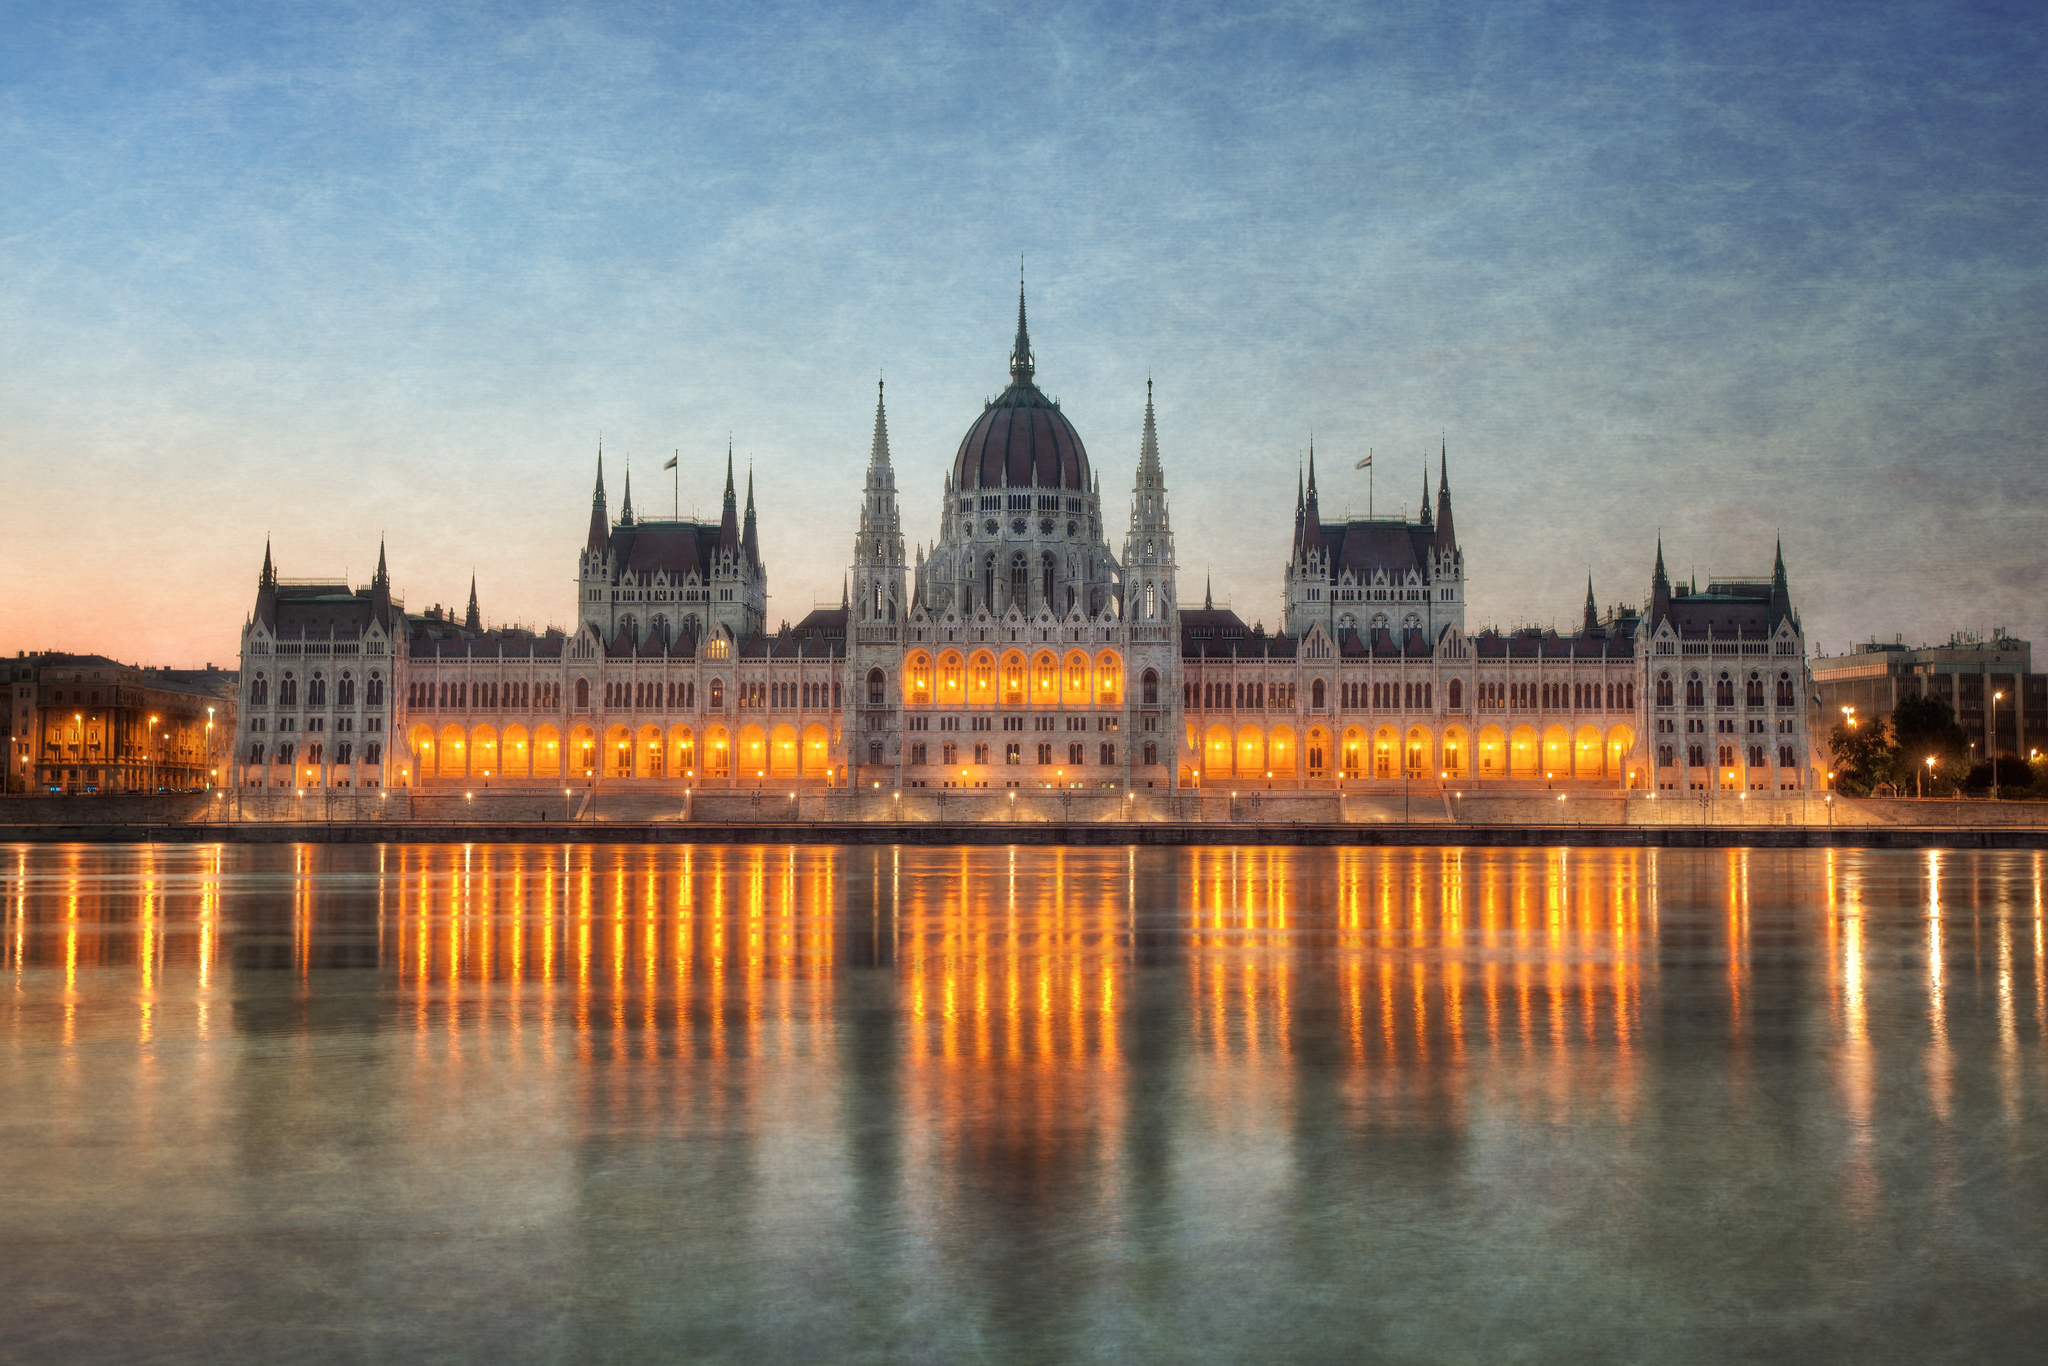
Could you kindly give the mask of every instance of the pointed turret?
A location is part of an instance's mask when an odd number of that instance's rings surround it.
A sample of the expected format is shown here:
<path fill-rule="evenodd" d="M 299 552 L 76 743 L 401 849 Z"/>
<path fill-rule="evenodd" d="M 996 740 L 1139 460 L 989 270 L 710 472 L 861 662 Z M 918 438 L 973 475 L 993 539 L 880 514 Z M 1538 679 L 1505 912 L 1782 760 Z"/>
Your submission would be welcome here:
<path fill-rule="evenodd" d="M 1425 528 L 1432 528 L 1434 523 L 1431 508 L 1430 490 L 1428 485 L 1426 455 L 1422 467 L 1422 486 L 1420 502 L 1420 524 Z"/>
<path fill-rule="evenodd" d="M 1308 454 L 1306 488 L 1303 500 L 1297 542 L 1297 559 L 1311 553 L 1319 553 L 1323 548 L 1323 540 L 1313 442 L 1311 434 Z"/>
<path fill-rule="evenodd" d="M 840 607 L 842 611 L 850 610 L 849 577 L 843 573 L 842 580 L 842 599 Z"/>
<path fill-rule="evenodd" d="M 267 536 L 264 559 L 259 578 L 259 585 L 255 613 L 256 619 L 273 628 L 276 623 L 276 597 L 277 581 L 272 559 L 270 542 Z"/>
<path fill-rule="evenodd" d="M 1214 610 L 1212 581 L 1211 576 L 1205 576 L 1204 610 Z"/>
<path fill-rule="evenodd" d="M 1657 550 L 1650 595 L 1648 626 L 1652 630 L 1670 614 L 1671 588 L 1662 552 L 1660 535 L 1657 542 Z"/>
<path fill-rule="evenodd" d="M 1454 528 L 1451 498 L 1448 486 L 1447 467 L 1447 439 L 1440 453 L 1440 475 L 1436 524 L 1437 539 L 1436 544 L 1440 554 L 1448 556 L 1456 553 L 1457 545 Z"/>
<path fill-rule="evenodd" d="M 632 526 L 635 520 L 632 505 L 630 475 L 630 458 L 628 458 L 625 474 L 620 526 Z"/>
<path fill-rule="evenodd" d="M 1152 381 L 1148 380 L 1140 450 L 1133 488 L 1131 517 L 1122 555 L 1124 610 L 1127 616 L 1145 620 L 1159 620 L 1175 610 L 1177 598 L 1173 541 L 1154 407 Z M 1086 608 L 1091 612 L 1101 610 L 1102 605 L 1091 598 Z"/>
<path fill-rule="evenodd" d="M 1585 603 L 1584 602 L 1583 633 L 1589 636 L 1598 634 L 1600 627 L 1599 616 L 1591 577 L 1589 573 Z"/>
<path fill-rule="evenodd" d="M 392 618 L 390 585 L 383 539 L 381 535 L 377 567 L 371 586 L 372 614 L 374 621 L 389 630 Z"/>
<path fill-rule="evenodd" d="M 601 555 L 605 549 L 609 528 L 602 465 L 602 449 L 600 440 L 598 450 L 596 479 L 586 548 L 592 555 Z"/>
<path fill-rule="evenodd" d="M 1768 621 L 1771 629 L 1775 630 L 1780 622 L 1791 616 L 1788 580 L 1782 553 L 1782 537 L 1777 544 L 1771 587 Z"/>
<path fill-rule="evenodd" d="M 1017 332 L 1010 360 L 1010 368 L 1013 384 L 1028 385 L 1033 381 L 1034 363 L 1028 335 L 1024 283 L 1020 266 L 1019 308 Z"/>
<path fill-rule="evenodd" d="M 482 627 L 477 595 L 476 579 L 473 571 L 464 625 L 465 632 L 481 634 Z"/>
<path fill-rule="evenodd" d="M 727 475 L 724 488 L 722 512 L 718 545 L 720 550 L 738 552 L 741 546 L 738 508 L 734 481 L 732 449 L 729 441 Z"/>
<path fill-rule="evenodd" d="M 742 535 L 742 547 L 747 564 L 759 568 L 759 554 L 752 470 L 750 466 Z"/>

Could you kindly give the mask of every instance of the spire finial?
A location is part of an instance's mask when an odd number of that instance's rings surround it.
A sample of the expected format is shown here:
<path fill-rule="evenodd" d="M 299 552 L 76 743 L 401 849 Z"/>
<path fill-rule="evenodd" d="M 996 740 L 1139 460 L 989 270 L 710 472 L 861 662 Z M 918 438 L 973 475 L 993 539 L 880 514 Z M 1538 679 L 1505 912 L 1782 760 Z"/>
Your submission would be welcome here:
<path fill-rule="evenodd" d="M 1009 365 L 1013 383 L 1028 384 L 1033 380 L 1034 364 L 1028 335 L 1023 268 L 1023 259 L 1020 254 L 1019 302 L 1017 332 Z"/>
<path fill-rule="evenodd" d="M 1204 606 L 1205 610 L 1213 610 L 1213 589 L 1211 576 L 1205 574 L 1205 583 Z"/>

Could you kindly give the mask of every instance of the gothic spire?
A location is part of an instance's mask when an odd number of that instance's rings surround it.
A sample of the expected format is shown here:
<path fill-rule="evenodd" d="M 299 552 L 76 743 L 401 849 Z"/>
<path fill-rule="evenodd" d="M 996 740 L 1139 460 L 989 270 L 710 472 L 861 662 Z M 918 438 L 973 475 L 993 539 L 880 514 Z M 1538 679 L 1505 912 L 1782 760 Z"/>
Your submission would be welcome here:
<path fill-rule="evenodd" d="M 891 463 L 884 400 L 884 382 L 878 378 L 878 394 L 874 430 L 871 445 L 870 469 L 890 469 Z"/>
<path fill-rule="evenodd" d="M 632 507 L 630 479 L 630 459 L 628 456 L 625 475 L 621 520 L 620 525 L 629 526 L 634 524 L 634 515 Z"/>
<path fill-rule="evenodd" d="M 266 542 L 264 560 L 259 579 L 259 587 L 274 585 L 275 580 L 270 539 L 266 536 Z"/>
<path fill-rule="evenodd" d="M 727 475 L 725 483 L 719 541 L 720 550 L 737 551 L 740 547 L 740 531 L 733 471 L 733 460 L 731 443 L 729 438 Z"/>
<path fill-rule="evenodd" d="M 1147 379 L 1147 395 L 1138 472 L 1138 482 L 1141 487 L 1149 489 L 1164 488 L 1164 483 L 1156 429 L 1153 401 L 1153 380 Z"/>
<path fill-rule="evenodd" d="M 464 622 L 465 631 L 480 634 L 482 629 L 477 595 L 476 578 L 473 570 L 467 609 Z"/>
<path fill-rule="evenodd" d="M 1314 509 L 1318 503 L 1313 437 L 1311 433 L 1309 444 L 1307 483 L 1307 503 L 1309 508 Z"/>
<path fill-rule="evenodd" d="M 380 541 L 377 568 L 373 577 L 373 586 L 388 584 L 388 575 L 384 539 L 380 534 Z"/>
<path fill-rule="evenodd" d="M 1782 536 L 1777 543 L 1771 587 L 1769 610 L 1769 625 L 1774 630 L 1779 622 L 1791 616 L 1788 581 L 1782 551 Z"/>
<path fill-rule="evenodd" d="M 1420 524 L 1427 529 L 1433 527 L 1433 517 L 1430 504 L 1431 502 L 1427 476 L 1426 454 L 1422 470 L 1422 486 L 1420 504 Z"/>
<path fill-rule="evenodd" d="M 1597 633 L 1599 629 L 1599 617 L 1590 573 L 1589 572 L 1584 610 L 1583 630 L 1585 634 L 1590 635 Z"/>
<path fill-rule="evenodd" d="M 1021 260 L 1020 273 L 1018 323 L 1017 332 L 1010 360 L 1010 372 L 1014 384 L 1031 384 L 1034 373 L 1034 361 L 1028 336 L 1024 284 Z"/>
<path fill-rule="evenodd" d="M 383 538 L 381 534 L 377 567 L 371 586 L 371 601 L 373 620 L 389 629 L 391 622 L 391 592 Z"/>
<path fill-rule="evenodd" d="M 1668 615 L 1671 596 L 1671 590 L 1663 556 L 1660 533 L 1657 542 L 1656 561 L 1651 584 L 1648 625 L 1653 631 L 1658 623 Z"/>
<path fill-rule="evenodd" d="M 1437 549 L 1444 554 L 1455 554 L 1457 547 L 1453 523 L 1452 506 L 1447 474 L 1447 438 L 1440 449 L 1440 476 L 1438 496 L 1437 527 Z"/>
<path fill-rule="evenodd" d="M 1210 576 L 1205 575 L 1204 610 L 1214 610 L 1212 580 Z"/>
<path fill-rule="evenodd" d="M 276 576 L 272 561 L 270 541 L 267 535 L 264 560 L 260 576 L 255 611 L 256 619 L 274 628 L 276 623 Z"/>
<path fill-rule="evenodd" d="M 849 580 L 847 575 L 843 573 L 842 578 L 842 593 L 841 610 L 846 611 L 850 610 Z"/>
<path fill-rule="evenodd" d="M 758 538 L 754 498 L 753 475 L 750 465 L 742 539 L 742 547 L 748 563 L 758 567 L 759 561 Z"/>
<path fill-rule="evenodd" d="M 597 468 L 587 546 L 587 550 L 594 554 L 601 553 L 606 544 L 609 526 L 606 508 L 606 498 L 603 480 L 601 436 L 598 445 Z"/>

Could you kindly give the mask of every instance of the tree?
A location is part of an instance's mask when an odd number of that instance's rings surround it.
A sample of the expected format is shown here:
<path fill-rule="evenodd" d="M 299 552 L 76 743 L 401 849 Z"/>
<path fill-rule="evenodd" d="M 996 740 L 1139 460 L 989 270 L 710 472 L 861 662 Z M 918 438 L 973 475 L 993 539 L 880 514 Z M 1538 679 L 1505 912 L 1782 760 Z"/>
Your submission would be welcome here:
<path fill-rule="evenodd" d="M 1965 777 L 1972 763 L 1968 735 L 1956 721 L 1951 705 L 1943 698 L 1929 694 L 1910 693 L 1899 701 L 1892 718 L 1901 771 L 1908 786 L 1914 781 L 1910 770 L 1917 766 L 1929 793 L 1952 791 Z M 1925 761 L 1932 756 L 1936 761 L 1931 770 Z"/>
<path fill-rule="evenodd" d="M 1830 736 L 1829 748 L 1835 763 L 1837 790 L 1848 796 L 1868 796 L 1881 784 L 1896 784 L 1901 752 L 1892 744 L 1887 723 L 1882 717 L 1865 724 L 1846 719 L 1836 724 Z"/>

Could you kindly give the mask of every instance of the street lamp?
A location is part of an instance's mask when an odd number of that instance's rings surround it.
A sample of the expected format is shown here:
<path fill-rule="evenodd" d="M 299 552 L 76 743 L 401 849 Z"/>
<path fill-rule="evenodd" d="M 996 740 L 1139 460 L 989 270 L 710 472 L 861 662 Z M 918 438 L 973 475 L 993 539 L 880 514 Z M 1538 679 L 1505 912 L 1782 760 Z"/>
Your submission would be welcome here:
<path fill-rule="evenodd" d="M 1992 796 L 1994 801 L 1999 800 L 1999 786 L 1997 764 L 1996 713 L 1997 704 L 2003 697 L 2002 691 L 1993 691 L 1990 712 L 1990 725 L 1988 745 L 1988 755 L 1992 769 Z"/>
<path fill-rule="evenodd" d="M 1916 779 L 1922 779 L 1915 785 L 1920 789 L 1918 795 L 1924 799 L 1924 777 L 1931 777 L 1933 772 L 1936 761 L 1935 756 L 1930 755 L 1925 759 L 1924 774 L 1916 774 Z"/>

